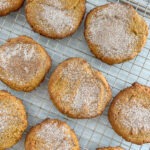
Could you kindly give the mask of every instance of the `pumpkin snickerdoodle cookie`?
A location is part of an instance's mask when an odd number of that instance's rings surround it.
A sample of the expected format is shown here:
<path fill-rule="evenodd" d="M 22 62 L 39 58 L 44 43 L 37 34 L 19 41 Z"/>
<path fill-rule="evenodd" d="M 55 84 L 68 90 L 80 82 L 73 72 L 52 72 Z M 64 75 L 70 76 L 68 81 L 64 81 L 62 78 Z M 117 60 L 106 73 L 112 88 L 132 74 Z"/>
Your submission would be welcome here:
<path fill-rule="evenodd" d="M 111 91 L 110 87 L 105 78 L 100 72 L 92 68 L 84 59 L 80 58 L 71 58 L 58 65 L 58 66 L 50 78 L 49 85 L 49 90 L 50 96 L 53 102 L 58 109 L 64 114 L 65 114 L 70 117 L 75 118 L 92 118 L 102 114 L 106 106 L 111 99 Z"/>
<path fill-rule="evenodd" d="M 8 14 L 13 11 L 15 11 L 21 7 L 24 1 L 25 0 L 0 0 L 0 16 L 3 16 Z"/>
<path fill-rule="evenodd" d="M 37 125 L 32 128 L 31 129 L 26 138 L 25 145 L 25 149 L 28 150 L 57 150 L 55 149 L 64 150 L 80 150 L 78 140 L 74 132 L 66 123 L 59 120 L 53 119 L 46 119 L 41 123 Z"/>
<path fill-rule="evenodd" d="M 51 65 L 51 60 L 44 48 L 32 39 L 26 36 L 22 36 L 8 40 L 4 45 L 0 46 L 0 80 L 4 82 L 6 84 L 13 89 L 20 91 L 25 91 L 27 92 L 32 90 L 36 88 L 43 80 L 46 74 L 49 70 Z"/>
<path fill-rule="evenodd" d="M 98 58 L 102 61 L 111 65 L 117 63 L 121 63 L 125 61 L 133 59 L 142 49 L 146 41 L 148 34 L 148 26 L 142 17 L 136 12 L 132 6 L 128 4 L 114 3 L 110 3 L 105 5 L 94 8 L 87 16 L 85 24 L 85 37 L 90 48 L 92 53 Z"/>
<path fill-rule="evenodd" d="M 126 140 L 133 143 L 137 144 L 141 144 L 148 143 L 150 142 L 150 87 L 148 87 L 141 85 L 137 83 L 135 83 L 130 87 L 125 89 L 118 94 L 114 99 L 110 107 L 109 112 L 109 119 L 112 126 L 115 131 Z"/>
<path fill-rule="evenodd" d="M 21 100 L 20 100 L 14 96 L 9 93 L 5 91 L 1 91 L 0 89 L 0 148 L 1 150 L 9 148 L 16 144 L 21 138 L 24 131 L 27 127 L 27 117 L 26 112 Z"/>
<path fill-rule="evenodd" d="M 32 26 L 33 30 L 45 36 L 56 39 L 63 38 L 64 38 L 73 34 L 78 28 L 84 16 L 85 12 L 85 0 L 28 0 L 26 7 L 26 17 L 30 25 Z"/>
<path fill-rule="evenodd" d="M 119 147 L 106 147 L 102 148 L 98 148 L 95 150 L 125 150 L 123 148 Z"/>

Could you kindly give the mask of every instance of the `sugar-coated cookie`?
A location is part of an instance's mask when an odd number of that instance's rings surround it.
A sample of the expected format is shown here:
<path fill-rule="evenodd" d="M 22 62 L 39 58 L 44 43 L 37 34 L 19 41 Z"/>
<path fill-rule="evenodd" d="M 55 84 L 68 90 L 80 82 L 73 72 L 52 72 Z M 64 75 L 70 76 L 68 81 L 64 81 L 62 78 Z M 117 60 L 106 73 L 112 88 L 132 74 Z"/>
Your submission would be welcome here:
<path fill-rule="evenodd" d="M 134 83 L 132 86 L 121 91 L 114 99 L 110 107 L 109 112 L 109 119 L 112 126 L 115 131 L 126 140 L 133 143 L 138 144 L 150 143 L 150 87 L 144 86 L 137 83 Z"/>
<path fill-rule="evenodd" d="M 44 48 L 32 39 L 26 36 L 22 36 L 8 40 L 4 45 L 0 46 L 0 80 L 7 84 L 10 87 L 16 90 L 21 91 L 30 91 L 36 88 L 43 80 L 46 74 L 49 70 L 51 66 L 51 61 L 50 57 L 47 53 Z"/>
<path fill-rule="evenodd" d="M 3 16 L 9 14 L 11 12 L 18 10 L 22 5 L 24 1 L 25 0 L 0 0 L 0 16 Z"/>
<path fill-rule="evenodd" d="M 70 58 L 60 64 L 53 73 L 51 77 L 50 76 L 49 87 L 49 91 L 51 99 L 57 108 L 64 114 L 65 114 L 70 117 L 75 118 L 92 118 L 102 114 L 106 106 L 111 99 L 111 91 L 110 87 L 105 78 L 100 72 L 92 68 L 84 59 L 80 58 Z"/>
<path fill-rule="evenodd" d="M 31 129 L 26 138 L 25 145 L 25 149 L 28 150 L 58 150 L 56 149 L 63 150 L 80 150 L 78 140 L 74 132 L 66 123 L 59 120 L 53 119 L 46 119 L 41 123 L 31 128 Z"/>
<path fill-rule="evenodd" d="M 45 36 L 56 39 L 63 38 L 64 38 L 71 35 L 78 29 L 79 25 L 80 25 L 85 13 L 85 0 L 28 0 L 26 7 L 26 16 L 27 20 L 32 27 L 34 31 L 35 31 Z"/>
<path fill-rule="evenodd" d="M 27 127 L 27 117 L 25 109 L 23 104 L 22 101 L 9 93 L 5 91 L 1 91 L 0 89 L 0 150 L 3 150 L 11 147 L 17 143 L 21 138 L 23 133 Z"/>
<path fill-rule="evenodd" d="M 110 3 L 105 5 L 97 7 L 90 11 L 88 15 L 87 16 L 85 24 L 85 37 L 89 46 L 90 49 L 93 54 L 102 61 L 108 64 L 113 65 L 111 64 L 121 63 L 125 61 L 133 59 L 142 49 L 146 41 L 148 34 L 148 26 L 142 17 L 136 12 L 132 6 L 128 4 L 114 3 Z"/>

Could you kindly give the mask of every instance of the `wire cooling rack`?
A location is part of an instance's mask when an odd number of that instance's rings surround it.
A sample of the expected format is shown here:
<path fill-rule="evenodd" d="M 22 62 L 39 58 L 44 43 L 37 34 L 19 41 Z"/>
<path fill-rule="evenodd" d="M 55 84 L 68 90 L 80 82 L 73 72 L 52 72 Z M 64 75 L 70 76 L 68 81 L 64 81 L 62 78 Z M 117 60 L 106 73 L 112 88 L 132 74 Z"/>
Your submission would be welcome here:
<path fill-rule="evenodd" d="M 27 111 L 29 124 L 27 131 L 24 134 L 22 140 L 11 149 L 16 150 L 24 150 L 24 140 L 27 132 L 29 131 L 30 127 L 40 122 L 44 119 L 48 117 L 53 118 L 57 118 L 66 122 L 74 129 L 78 137 L 81 146 L 81 150 L 94 150 L 98 147 L 111 146 L 116 146 L 120 145 L 127 150 L 150 150 L 150 144 L 145 144 L 141 146 L 133 144 L 124 140 L 113 131 L 107 117 L 108 106 L 102 116 L 92 119 L 82 120 L 72 119 L 68 118 L 60 113 L 58 111 L 53 105 L 49 98 L 47 88 L 48 82 L 50 75 L 59 63 L 66 59 L 70 57 L 82 57 L 86 59 L 93 67 L 101 71 L 106 77 L 112 88 L 114 97 L 119 91 L 137 81 L 138 82 L 145 85 L 150 86 L 150 35 L 145 46 L 140 54 L 134 59 L 128 62 L 116 65 L 110 66 L 100 61 L 93 56 L 90 52 L 83 36 L 83 32 L 84 22 L 76 33 L 70 37 L 62 40 L 53 40 L 42 36 L 32 31 L 25 18 L 24 7 L 17 12 L 11 14 L 4 17 L 0 17 L 0 44 L 2 44 L 9 38 L 15 37 L 19 35 L 25 35 L 30 36 L 46 48 L 51 57 L 53 61 L 52 69 L 51 70 L 42 84 L 37 89 L 32 92 L 28 93 L 21 92 L 17 92 L 9 88 L 4 84 L 0 82 L 0 89 L 7 90 L 16 96 L 22 99 Z M 136 9 L 144 18 L 150 26 L 150 16 L 149 12 L 150 6 L 150 2 L 147 0 L 120 0 L 122 1 L 131 3 Z M 103 5 L 109 2 L 105 0 L 87 0 L 87 12 L 93 8 L 97 5 Z"/>

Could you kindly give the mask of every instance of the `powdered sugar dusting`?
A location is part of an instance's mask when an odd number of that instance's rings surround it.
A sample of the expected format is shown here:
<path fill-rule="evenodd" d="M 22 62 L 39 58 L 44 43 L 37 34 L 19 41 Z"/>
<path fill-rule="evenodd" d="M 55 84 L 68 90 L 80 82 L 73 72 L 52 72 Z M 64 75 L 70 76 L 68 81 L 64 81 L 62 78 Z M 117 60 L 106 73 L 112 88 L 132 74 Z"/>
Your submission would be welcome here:
<path fill-rule="evenodd" d="M 73 30 L 74 24 L 73 26 L 74 22 L 74 18 L 70 16 L 70 15 L 69 11 L 64 10 L 64 11 L 58 9 L 50 6 L 44 5 L 42 5 L 43 11 L 41 13 L 41 17 L 45 20 L 46 20 L 49 26 L 52 27 L 53 30 L 57 33 L 63 33 L 66 28 L 71 31 Z"/>
<path fill-rule="evenodd" d="M 74 8 L 77 4 L 78 4 L 79 0 L 48 0 L 48 4 L 58 9 L 63 9 L 64 10 L 65 9 L 66 10 Z"/>
<path fill-rule="evenodd" d="M 5 78 L 7 75 L 7 79 L 11 80 L 16 81 L 21 84 L 24 84 L 20 82 L 22 81 L 26 82 L 29 80 L 37 73 L 38 69 L 42 63 L 40 60 L 40 55 L 36 49 L 37 48 L 36 45 L 24 43 L 17 43 L 19 44 L 14 43 L 16 44 L 12 44 L 5 46 L 1 46 L 0 51 L 0 68 L 2 68 L 5 73 Z M 2 79 L 4 77 L 1 73 L 0 75 Z"/>
<path fill-rule="evenodd" d="M 10 3 L 8 0 L 0 0 L 0 10 L 3 10 L 9 7 Z"/>
<path fill-rule="evenodd" d="M 100 11 L 98 11 L 92 18 L 89 27 L 89 39 L 95 44 L 99 46 L 100 50 L 101 53 L 106 57 L 119 57 L 128 56 L 132 54 L 134 50 L 135 45 L 137 42 L 138 37 L 133 33 L 129 33 L 129 25 L 131 21 L 130 18 L 132 14 L 132 10 L 131 12 L 129 6 L 124 5 L 117 3 L 113 3 L 115 4 L 109 4 L 109 6 Z"/>
<path fill-rule="evenodd" d="M 1 116 L 0 119 L 0 133 L 4 131 L 6 131 L 4 130 L 8 128 L 8 120 L 11 119 L 7 116 Z"/>
<path fill-rule="evenodd" d="M 130 103 L 126 104 L 123 105 L 118 103 L 117 106 L 120 110 L 120 114 L 121 118 L 120 120 L 123 125 L 128 128 L 131 128 L 133 132 L 137 134 L 138 132 L 142 130 L 146 131 L 149 130 L 150 132 L 150 109 L 148 108 L 146 108 L 136 100 L 132 100 Z"/>
<path fill-rule="evenodd" d="M 94 112 L 95 114 L 95 110 L 98 106 L 98 99 L 100 99 L 99 94 L 100 94 L 100 90 L 98 86 L 96 84 L 96 79 L 94 82 L 94 80 L 89 83 L 87 82 L 83 82 L 80 86 L 74 98 L 74 100 L 72 104 L 72 106 L 73 108 L 78 110 L 79 112 L 83 107 L 87 107 L 89 111 L 90 114 Z M 95 81 L 95 85 L 94 83 Z"/>
<path fill-rule="evenodd" d="M 69 86 L 68 88 L 74 93 L 63 93 L 63 96 L 62 101 L 71 103 L 70 106 L 74 111 L 79 112 L 83 111 L 83 108 L 85 108 L 87 112 L 86 113 L 90 115 L 93 115 L 98 112 L 97 111 L 98 106 L 100 99 L 101 89 L 100 84 L 101 84 L 99 80 L 96 79 L 92 73 L 92 71 L 87 73 L 85 68 L 87 67 L 85 66 L 90 67 L 86 64 L 84 64 L 83 66 L 76 61 L 72 62 L 70 62 L 67 67 L 63 70 L 63 77 L 68 79 Z"/>
<path fill-rule="evenodd" d="M 8 115 L 6 114 L 2 114 L 4 115 L 0 116 L 0 133 L 2 133 L 6 131 L 10 128 L 20 122 L 18 121 L 19 119 L 17 117 Z M 3 134 L 0 135 L 1 137 Z"/>
<path fill-rule="evenodd" d="M 61 0 L 50 0 L 49 3 L 53 6 L 57 8 L 61 8 L 62 7 L 62 3 Z"/>
<path fill-rule="evenodd" d="M 58 125 L 57 121 L 56 123 L 51 123 L 47 124 L 49 123 L 43 125 L 41 129 L 36 133 L 36 137 L 40 140 L 42 140 L 44 145 L 41 146 L 42 149 L 46 149 L 57 150 L 55 149 L 62 150 L 68 150 L 72 149 L 73 145 L 73 143 L 71 137 L 68 133 L 69 133 L 68 129 L 64 126 L 58 126 Z M 40 142 L 39 141 L 38 147 L 40 146 Z"/>
<path fill-rule="evenodd" d="M 4 132 L 7 128 L 8 130 L 9 121 L 13 120 L 12 119 L 12 117 L 8 115 L 11 113 L 10 107 L 8 110 L 8 107 L 5 107 L 6 104 L 3 102 L 5 101 L 0 101 L 0 133 Z"/>
<path fill-rule="evenodd" d="M 16 44 L 11 47 L 7 46 L 9 47 L 6 47 L 1 51 L 0 56 L 1 67 L 2 67 L 6 68 L 10 59 L 13 57 L 17 56 L 20 57 L 26 61 L 31 61 L 29 60 L 34 59 L 35 50 L 35 46 L 33 46 L 29 44 Z"/>
<path fill-rule="evenodd" d="M 70 79 L 70 80 L 75 81 L 79 79 L 80 77 L 80 81 L 82 77 L 83 78 L 86 74 L 86 72 L 85 72 L 83 67 L 79 67 L 78 65 L 80 65 L 75 61 L 73 62 L 70 63 L 70 65 L 69 63 L 67 67 L 63 69 L 63 75 Z"/>
<path fill-rule="evenodd" d="M 19 120 L 18 119 L 15 115 L 20 115 L 20 113 L 17 109 L 17 107 L 20 107 L 16 105 L 18 105 L 18 104 L 13 102 L 12 104 L 10 100 L 0 100 L 0 133 L 2 133 L 6 130 L 8 130 L 8 128 L 15 124 L 17 124 L 15 123 Z M 14 105 L 15 103 L 15 108 L 13 107 Z M 12 109 L 14 109 L 13 111 L 12 113 Z"/>

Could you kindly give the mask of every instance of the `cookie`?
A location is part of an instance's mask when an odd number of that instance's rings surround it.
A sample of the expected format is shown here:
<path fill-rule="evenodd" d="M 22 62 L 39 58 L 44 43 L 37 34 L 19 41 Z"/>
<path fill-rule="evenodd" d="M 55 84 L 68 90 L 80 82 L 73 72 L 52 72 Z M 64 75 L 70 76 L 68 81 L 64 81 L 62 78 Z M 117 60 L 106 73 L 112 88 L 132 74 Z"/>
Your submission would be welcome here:
<path fill-rule="evenodd" d="M 0 148 L 1 150 L 9 148 L 16 144 L 21 138 L 23 133 L 27 127 L 27 117 L 25 109 L 23 104 L 22 101 L 9 93 L 5 91 L 1 91 L 0 89 Z"/>
<path fill-rule="evenodd" d="M 80 0 L 48 0 L 48 4 L 53 7 L 55 7 L 59 9 L 63 10 L 67 9 L 65 10 L 74 9 L 72 8 L 76 7 Z M 30 2 L 35 0 L 27 0 L 27 2 Z M 42 2 L 41 0 L 40 2 Z"/>
<path fill-rule="evenodd" d="M 148 34 L 148 26 L 142 17 L 136 12 L 132 6 L 128 4 L 116 3 L 110 3 L 105 5 L 97 7 L 92 10 L 88 14 L 86 18 L 85 25 L 85 37 L 91 51 L 97 58 L 106 63 L 111 65 L 113 64 L 122 63 L 122 62 L 130 60 L 137 56 L 138 54 L 142 49 L 146 41 Z"/>
<path fill-rule="evenodd" d="M 28 0 L 26 7 L 26 16 L 27 20 L 33 29 L 35 31 L 41 34 L 42 35 L 55 39 L 59 39 L 64 38 L 71 35 L 78 29 L 79 25 L 80 25 L 85 13 L 85 0 Z"/>
<path fill-rule="evenodd" d="M 110 107 L 109 112 L 109 119 L 113 129 L 121 136 L 126 140 L 133 143 L 138 144 L 150 143 L 150 87 L 148 87 L 141 85 L 135 82 L 132 86 L 125 89 L 120 92 L 114 99 Z"/>
<path fill-rule="evenodd" d="M 125 150 L 123 148 L 119 147 L 106 147 L 102 148 L 98 148 L 95 150 Z"/>
<path fill-rule="evenodd" d="M 84 59 L 80 58 L 70 58 L 59 65 L 53 73 L 50 78 L 49 85 L 49 92 L 51 99 L 60 112 L 72 118 L 76 118 L 80 119 L 87 118 L 92 118 L 102 114 L 106 106 L 111 99 L 111 91 L 110 87 L 105 78 L 100 72 L 92 68 Z"/>
<path fill-rule="evenodd" d="M 22 5 L 24 1 L 25 0 L 0 0 L 0 16 L 4 16 L 10 13 L 11 12 L 18 10 Z"/>
<path fill-rule="evenodd" d="M 80 150 L 78 140 L 74 132 L 66 123 L 59 120 L 53 119 L 46 119 L 41 123 L 37 125 L 32 128 L 31 129 L 26 138 L 25 145 L 25 149 L 28 150 L 57 150 L 55 149 L 64 150 Z"/>
<path fill-rule="evenodd" d="M 32 39 L 26 36 L 22 36 L 8 40 L 4 45 L 0 46 L 0 80 L 4 82 L 6 84 L 13 89 L 20 91 L 25 91 L 27 92 L 32 90 L 36 88 L 43 80 L 46 74 L 49 70 L 51 65 L 51 60 L 45 49 Z"/>

